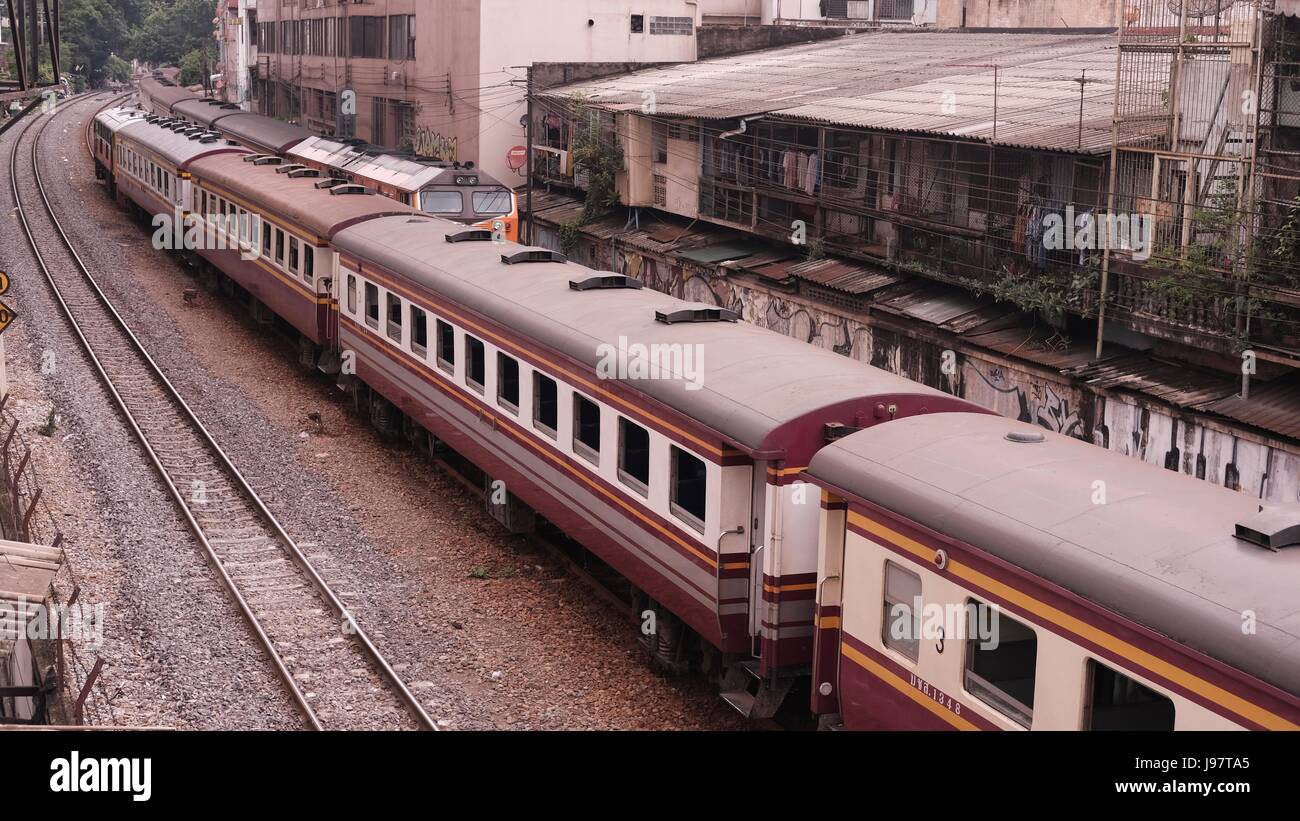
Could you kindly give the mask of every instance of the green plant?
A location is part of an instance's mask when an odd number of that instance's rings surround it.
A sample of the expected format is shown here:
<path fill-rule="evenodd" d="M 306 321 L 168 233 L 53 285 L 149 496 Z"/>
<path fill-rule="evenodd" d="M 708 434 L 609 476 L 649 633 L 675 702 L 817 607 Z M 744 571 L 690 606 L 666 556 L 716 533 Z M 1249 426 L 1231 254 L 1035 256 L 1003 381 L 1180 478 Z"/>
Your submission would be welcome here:
<path fill-rule="evenodd" d="M 1085 317 L 1092 316 L 1093 307 L 1088 303 L 1088 295 L 1096 290 L 1098 280 L 1096 266 L 1088 265 L 1065 272 L 1025 273 L 1002 269 L 992 282 L 965 278 L 962 283 L 979 294 L 987 293 L 999 301 L 1010 302 L 1026 312 L 1042 314 L 1052 325 L 1062 325 L 1070 312 Z"/>
<path fill-rule="evenodd" d="M 619 204 L 619 196 L 617 190 L 617 175 L 623 170 L 624 160 L 622 148 L 613 134 L 605 134 L 605 126 L 599 111 L 592 109 L 584 97 L 577 95 L 570 98 L 571 109 L 576 123 L 573 145 L 573 158 L 575 169 L 581 167 L 587 178 L 587 197 L 579 224 L 584 225 L 602 217 Z"/>
<path fill-rule="evenodd" d="M 582 223 L 578 221 L 561 224 L 559 228 L 559 235 L 561 250 L 566 256 L 571 254 L 577 246 L 581 236 L 581 229 Z"/>
<path fill-rule="evenodd" d="M 58 420 L 55 408 L 52 405 L 49 410 L 44 424 L 38 428 L 38 433 L 43 436 L 48 437 L 52 437 L 56 430 Z"/>

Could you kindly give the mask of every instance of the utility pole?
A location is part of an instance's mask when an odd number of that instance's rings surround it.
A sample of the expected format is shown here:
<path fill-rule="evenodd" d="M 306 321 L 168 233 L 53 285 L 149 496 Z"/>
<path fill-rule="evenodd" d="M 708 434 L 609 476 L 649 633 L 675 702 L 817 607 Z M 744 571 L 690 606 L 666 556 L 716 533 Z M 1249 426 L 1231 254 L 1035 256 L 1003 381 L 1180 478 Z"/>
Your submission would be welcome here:
<path fill-rule="evenodd" d="M 28 37 L 30 84 L 33 88 L 39 83 L 39 46 L 40 34 L 37 13 L 37 0 L 26 0 L 25 18 Z"/>
<path fill-rule="evenodd" d="M 525 131 L 525 139 L 527 150 L 527 161 L 526 198 L 525 235 L 523 239 L 525 245 L 533 245 L 533 194 L 534 160 L 533 137 L 534 101 L 534 66 L 530 63 L 527 68 L 527 84 L 526 99 L 527 121 Z"/>

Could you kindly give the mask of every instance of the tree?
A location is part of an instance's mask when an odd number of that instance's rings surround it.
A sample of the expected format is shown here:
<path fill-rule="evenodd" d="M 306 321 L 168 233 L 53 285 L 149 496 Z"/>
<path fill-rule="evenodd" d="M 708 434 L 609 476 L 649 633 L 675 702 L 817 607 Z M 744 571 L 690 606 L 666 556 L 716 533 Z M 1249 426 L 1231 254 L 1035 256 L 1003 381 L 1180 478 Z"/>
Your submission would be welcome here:
<path fill-rule="evenodd" d="M 132 55 L 139 59 L 160 65 L 179 64 L 184 57 L 197 50 L 206 50 L 215 47 L 212 21 L 216 13 L 216 0 L 175 0 L 173 2 L 156 5 L 144 18 L 132 39 Z"/>
<path fill-rule="evenodd" d="M 110 54 L 105 63 L 104 68 L 104 73 L 107 79 L 117 82 L 129 82 L 131 73 L 131 67 L 130 63 L 114 54 Z"/>
<path fill-rule="evenodd" d="M 211 57 L 205 48 L 197 48 L 182 56 L 179 62 L 180 70 L 180 84 L 186 86 L 201 84 L 207 87 L 209 76 L 209 68 L 211 64 Z"/>
<path fill-rule="evenodd" d="M 61 66 L 64 72 L 83 75 L 93 84 L 103 80 L 105 66 L 112 53 L 127 49 L 130 33 L 129 17 L 119 8 L 119 4 L 130 5 L 130 0 L 63 0 L 60 4 Z"/>

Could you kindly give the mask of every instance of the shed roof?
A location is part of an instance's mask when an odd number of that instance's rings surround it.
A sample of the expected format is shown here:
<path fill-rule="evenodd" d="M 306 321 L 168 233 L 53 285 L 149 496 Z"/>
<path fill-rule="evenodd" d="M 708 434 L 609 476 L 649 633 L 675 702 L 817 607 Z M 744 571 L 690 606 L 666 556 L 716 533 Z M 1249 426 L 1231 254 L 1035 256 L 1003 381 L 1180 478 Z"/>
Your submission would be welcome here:
<path fill-rule="evenodd" d="M 1117 42 L 1114 34 L 927 32 L 891 32 L 850 36 L 811 44 L 780 47 L 696 62 L 644 70 L 552 88 L 543 95 L 558 99 L 580 94 L 597 107 L 621 111 L 640 111 L 652 99 L 657 115 L 719 120 L 763 114 L 824 124 L 938 134 L 1040 149 L 1094 153 L 1110 149 Z"/>

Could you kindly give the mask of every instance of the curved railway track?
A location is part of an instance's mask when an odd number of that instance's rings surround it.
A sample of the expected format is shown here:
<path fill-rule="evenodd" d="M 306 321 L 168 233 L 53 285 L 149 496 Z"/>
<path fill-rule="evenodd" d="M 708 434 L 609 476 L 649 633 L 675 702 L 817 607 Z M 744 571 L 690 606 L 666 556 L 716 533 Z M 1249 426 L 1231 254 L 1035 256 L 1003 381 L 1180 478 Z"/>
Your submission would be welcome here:
<path fill-rule="evenodd" d="M 64 101 L 54 113 L 32 118 L 14 138 L 9 163 L 10 186 L 19 220 L 37 263 L 88 358 L 185 519 L 311 729 L 438 729 L 435 724 L 346 608 L 168 380 L 96 282 L 55 213 L 41 177 L 39 154 L 42 133 L 55 119 L 95 98 Z M 19 172 L 19 156 L 29 147 L 30 166 Z"/>

